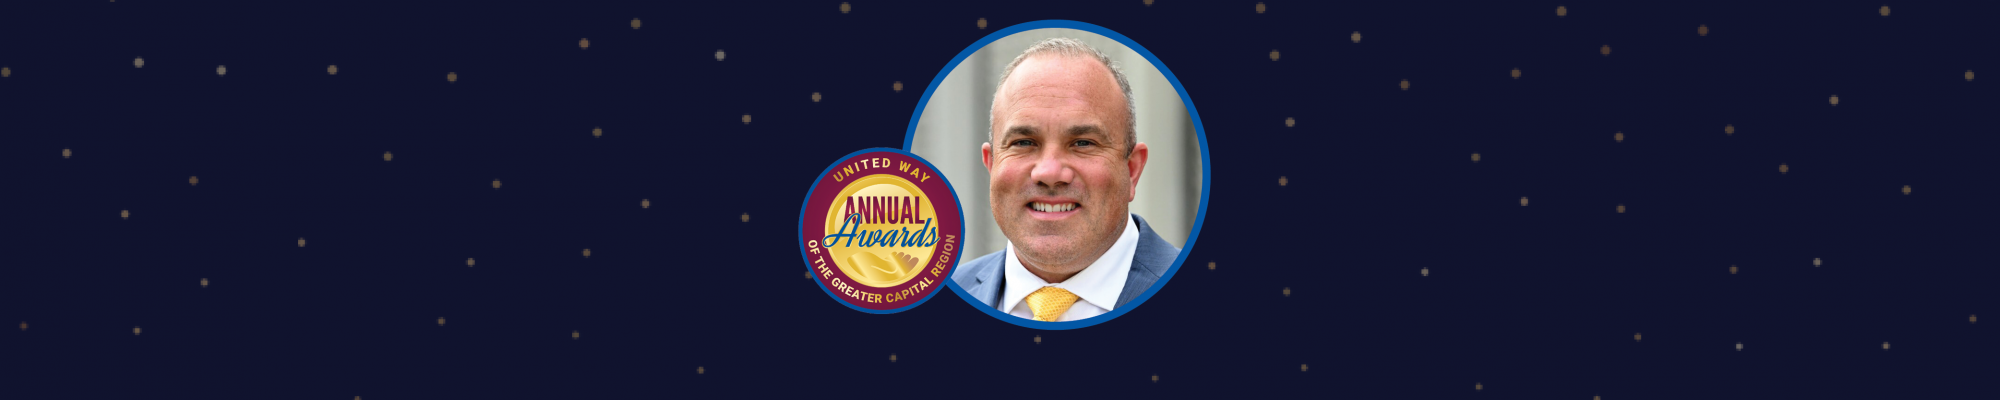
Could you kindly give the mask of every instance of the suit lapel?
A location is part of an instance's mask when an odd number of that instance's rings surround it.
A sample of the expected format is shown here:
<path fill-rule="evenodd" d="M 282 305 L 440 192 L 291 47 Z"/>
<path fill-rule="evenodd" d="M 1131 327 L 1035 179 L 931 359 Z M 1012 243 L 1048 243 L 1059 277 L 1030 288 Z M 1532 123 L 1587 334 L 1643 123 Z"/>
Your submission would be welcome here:
<path fill-rule="evenodd" d="M 979 272 L 977 278 L 979 283 L 975 291 L 972 295 L 987 302 L 990 308 L 998 309 L 1002 304 L 1001 297 L 1005 289 L 1004 271 L 1005 267 L 1005 257 L 1009 256 L 1004 248 L 998 253 L 1000 258 L 995 259 L 995 263 L 991 267 Z M 999 310 L 1004 313 L 1009 310 Z"/>
<path fill-rule="evenodd" d="M 1133 218 L 1139 229 L 1139 237 L 1132 265 L 1128 272 L 1127 278 L 1118 298 L 1116 308 L 1121 308 L 1148 290 L 1164 275 L 1165 271 L 1178 256 L 1180 252 L 1158 235 L 1142 217 L 1133 213 Z"/>

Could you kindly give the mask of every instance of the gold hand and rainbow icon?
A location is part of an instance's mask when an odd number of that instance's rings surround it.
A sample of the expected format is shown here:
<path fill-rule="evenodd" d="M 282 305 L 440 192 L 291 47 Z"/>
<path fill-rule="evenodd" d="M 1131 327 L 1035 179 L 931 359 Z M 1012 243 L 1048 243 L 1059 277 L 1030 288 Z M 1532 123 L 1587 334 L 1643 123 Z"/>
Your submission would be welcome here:
<path fill-rule="evenodd" d="M 889 287 L 901 284 L 917 274 L 919 259 L 901 252 L 893 252 L 889 260 L 871 252 L 859 252 L 850 256 L 847 263 L 835 263 L 845 274 L 860 284 L 877 287 Z"/>

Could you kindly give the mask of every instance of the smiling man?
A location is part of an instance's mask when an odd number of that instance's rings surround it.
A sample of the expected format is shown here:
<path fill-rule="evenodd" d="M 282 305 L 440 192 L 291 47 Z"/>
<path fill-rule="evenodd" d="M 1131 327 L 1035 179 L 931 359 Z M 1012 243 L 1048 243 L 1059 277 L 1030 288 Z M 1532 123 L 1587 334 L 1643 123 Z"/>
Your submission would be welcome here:
<path fill-rule="evenodd" d="M 1006 249 L 968 261 L 951 278 L 974 297 L 1009 315 L 1041 321 L 1059 322 L 1091 318 L 1122 307 L 1159 280 L 1180 252 L 1129 210 L 1148 156 L 1147 145 L 1137 142 L 1135 109 L 1128 80 L 1106 55 L 1075 39 L 1053 38 L 1036 43 L 1014 59 L 1001 76 L 991 108 L 989 141 L 981 146 L 981 158 L 989 173 L 992 214 L 1008 242 Z"/>

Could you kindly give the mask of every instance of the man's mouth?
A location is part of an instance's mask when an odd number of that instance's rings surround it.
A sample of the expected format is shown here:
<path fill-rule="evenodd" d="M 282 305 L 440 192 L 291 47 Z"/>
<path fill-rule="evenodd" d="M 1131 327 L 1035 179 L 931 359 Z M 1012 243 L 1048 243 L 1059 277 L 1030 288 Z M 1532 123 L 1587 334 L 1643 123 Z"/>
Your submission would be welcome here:
<path fill-rule="evenodd" d="M 1045 213 L 1065 213 L 1073 211 L 1079 207 L 1079 204 L 1072 202 L 1038 202 L 1029 202 L 1028 207 L 1032 210 Z"/>

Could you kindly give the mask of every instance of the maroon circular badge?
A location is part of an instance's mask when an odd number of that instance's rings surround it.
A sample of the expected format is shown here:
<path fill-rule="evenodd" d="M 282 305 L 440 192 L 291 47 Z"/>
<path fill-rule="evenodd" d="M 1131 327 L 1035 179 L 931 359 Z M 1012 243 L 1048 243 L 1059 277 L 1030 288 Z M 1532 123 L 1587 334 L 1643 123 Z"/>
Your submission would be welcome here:
<path fill-rule="evenodd" d="M 878 148 L 855 152 L 832 164 L 817 178 L 801 210 L 799 244 L 810 274 L 830 296 L 859 311 L 882 314 L 900 312 L 919 305 L 944 288 L 957 264 L 963 233 L 963 217 L 955 192 L 936 167 L 916 155 L 900 149 Z"/>

